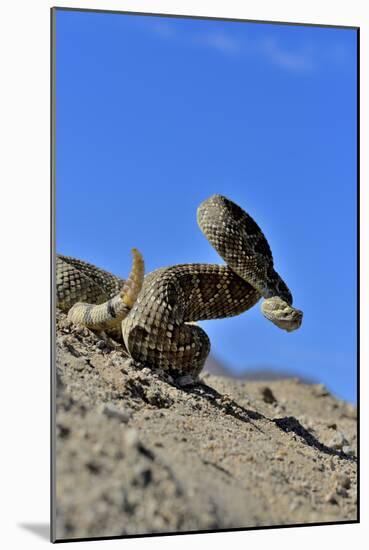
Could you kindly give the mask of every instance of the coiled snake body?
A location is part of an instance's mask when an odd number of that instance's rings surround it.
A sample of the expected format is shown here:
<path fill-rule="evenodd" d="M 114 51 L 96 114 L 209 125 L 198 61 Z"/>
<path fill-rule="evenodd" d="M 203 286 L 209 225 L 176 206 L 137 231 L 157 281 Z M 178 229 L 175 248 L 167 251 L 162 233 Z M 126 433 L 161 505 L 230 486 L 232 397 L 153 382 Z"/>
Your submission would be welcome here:
<path fill-rule="evenodd" d="M 202 369 L 210 349 L 210 341 L 203 329 L 196 325 L 194 321 L 235 316 L 251 308 L 263 297 L 262 314 L 283 330 L 291 331 L 301 327 L 302 312 L 292 307 L 292 295 L 285 283 L 274 269 L 271 250 L 261 230 L 254 220 L 236 204 L 222 195 L 214 195 L 200 205 L 197 212 L 198 224 L 209 241 L 228 265 L 208 264 L 186 264 L 157 269 L 144 277 L 143 261 L 139 251 L 133 250 L 133 267 L 130 275 L 126 281 L 83 261 L 61 255 L 57 255 L 57 306 L 66 311 L 71 320 L 95 330 L 103 330 L 118 338 L 122 336 L 126 349 L 134 360 L 152 367 L 196 376 Z"/>

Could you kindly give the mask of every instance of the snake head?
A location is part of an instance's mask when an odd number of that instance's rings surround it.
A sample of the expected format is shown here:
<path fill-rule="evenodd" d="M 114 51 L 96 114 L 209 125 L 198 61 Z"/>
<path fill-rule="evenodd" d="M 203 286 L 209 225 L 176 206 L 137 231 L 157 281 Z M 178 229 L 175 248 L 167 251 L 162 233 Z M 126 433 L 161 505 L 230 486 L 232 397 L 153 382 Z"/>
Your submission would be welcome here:
<path fill-rule="evenodd" d="M 297 329 L 301 326 L 303 314 L 302 310 L 295 309 L 286 302 L 276 295 L 263 301 L 261 308 L 263 315 L 281 329 L 291 332 Z"/>

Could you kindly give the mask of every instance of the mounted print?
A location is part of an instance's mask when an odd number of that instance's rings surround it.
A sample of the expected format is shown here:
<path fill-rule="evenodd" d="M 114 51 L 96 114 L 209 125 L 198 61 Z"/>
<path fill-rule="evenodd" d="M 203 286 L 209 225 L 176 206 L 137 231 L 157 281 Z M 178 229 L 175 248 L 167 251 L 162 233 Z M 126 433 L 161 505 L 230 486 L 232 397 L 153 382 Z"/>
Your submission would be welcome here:
<path fill-rule="evenodd" d="M 358 202 L 358 28 L 72 9 L 60 7 L 52 9 L 52 192 L 53 196 L 52 309 L 52 541 L 66 541 L 358 522 L 357 480 Z"/>

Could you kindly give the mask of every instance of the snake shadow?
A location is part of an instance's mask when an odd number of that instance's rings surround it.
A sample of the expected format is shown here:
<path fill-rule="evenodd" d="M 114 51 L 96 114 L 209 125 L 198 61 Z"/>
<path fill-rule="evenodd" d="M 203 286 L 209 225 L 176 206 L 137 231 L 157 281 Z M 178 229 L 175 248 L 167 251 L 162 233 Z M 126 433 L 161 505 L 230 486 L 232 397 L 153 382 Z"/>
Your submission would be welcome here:
<path fill-rule="evenodd" d="M 322 453 L 332 456 L 337 456 L 347 461 L 356 462 L 357 458 L 346 454 L 342 451 L 327 446 L 321 442 L 298 421 L 295 417 L 291 416 L 279 418 L 269 418 L 262 414 L 256 411 L 248 409 L 240 405 L 235 401 L 226 397 L 210 386 L 201 381 L 192 386 L 179 388 L 183 391 L 189 394 L 197 395 L 206 400 L 213 406 L 224 413 L 232 416 L 238 420 L 251 424 L 261 433 L 265 433 L 262 429 L 253 422 L 253 420 L 265 420 L 274 424 L 285 433 L 293 433 L 308 446 L 312 447 Z"/>
<path fill-rule="evenodd" d="M 235 401 L 223 395 L 213 388 L 203 382 L 199 382 L 192 386 L 181 387 L 180 389 L 186 393 L 196 395 L 208 401 L 212 406 L 226 414 L 246 423 L 252 424 L 254 428 L 263 433 L 265 433 L 252 421 L 255 420 L 267 419 L 265 416 L 257 412 L 246 408 L 240 405 Z"/>
<path fill-rule="evenodd" d="M 356 462 L 358 458 L 345 454 L 344 452 L 327 446 L 322 443 L 304 427 L 302 425 L 294 416 L 272 419 L 270 420 L 285 433 L 292 432 L 305 442 L 308 445 L 327 455 L 336 456 L 352 462 Z"/>

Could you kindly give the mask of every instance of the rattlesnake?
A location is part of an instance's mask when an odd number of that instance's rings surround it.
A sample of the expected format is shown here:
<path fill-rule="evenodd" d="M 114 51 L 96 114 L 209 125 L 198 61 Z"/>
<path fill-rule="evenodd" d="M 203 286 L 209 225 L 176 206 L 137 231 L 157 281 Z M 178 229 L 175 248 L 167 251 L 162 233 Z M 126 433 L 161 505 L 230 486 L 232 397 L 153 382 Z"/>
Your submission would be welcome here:
<path fill-rule="evenodd" d="M 199 320 L 216 319 L 238 315 L 255 305 L 261 297 L 265 298 L 261 308 L 265 317 L 284 330 L 291 331 L 300 327 L 302 320 L 302 312 L 292 307 L 292 294 L 273 266 L 273 257 L 267 241 L 257 223 L 235 203 L 221 195 L 213 195 L 199 206 L 197 212 L 198 224 L 209 241 L 228 265 L 208 264 L 183 264 L 157 269 L 144 277 L 143 259 L 137 250 L 133 248 L 133 265 L 131 273 L 126 281 L 88 263 L 62 255 L 57 256 L 56 274 L 57 280 L 57 306 L 67 312 L 72 321 L 123 339 L 127 351 L 135 361 L 146 365 L 196 377 L 203 367 L 210 350 L 210 341 L 204 330 L 194 323 Z"/>

